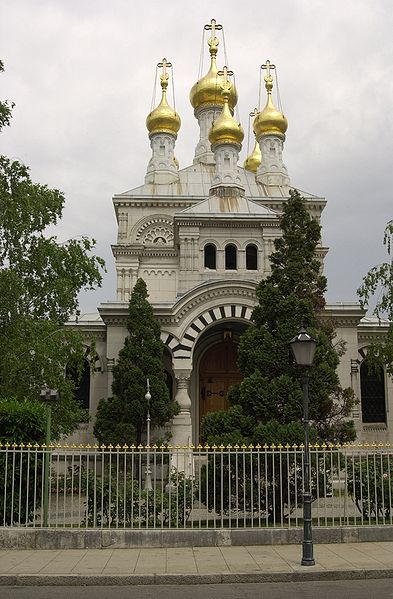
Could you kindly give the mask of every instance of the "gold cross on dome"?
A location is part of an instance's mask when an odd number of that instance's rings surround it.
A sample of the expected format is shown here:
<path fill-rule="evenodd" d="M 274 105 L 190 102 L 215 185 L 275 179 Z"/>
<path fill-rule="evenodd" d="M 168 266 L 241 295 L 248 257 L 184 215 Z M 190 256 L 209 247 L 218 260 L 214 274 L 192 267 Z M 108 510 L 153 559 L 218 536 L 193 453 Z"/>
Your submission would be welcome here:
<path fill-rule="evenodd" d="M 205 30 L 211 30 L 212 32 L 212 38 L 216 37 L 215 36 L 215 31 L 222 30 L 222 26 L 221 24 L 217 24 L 215 19 L 212 19 L 210 24 L 206 24 L 204 27 Z"/>
<path fill-rule="evenodd" d="M 161 84 L 166 87 L 168 82 L 169 76 L 167 69 L 172 67 L 172 63 L 167 61 L 166 58 L 163 58 L 162 61 L 157 64 L 157 68 L 162 68 L 162 72 L 160 76 Z"/>
<path fill-rule="evenodd" d="M 210 48 L 210 51 L 216 54 L 217 53 L 217 49 L 219 42 L 218 37 L 217 39 L 215 35 L 216 31 L 222 30 L 222 26 L 221 24 L 217 24 L 215 19 L 212 19 L 210 24 L 205 25 L 204 28 L 206 30 L 211 30 L 211 36 L 208 41 L 208 44 Z"/>
<path fill-rule="evenodd" d="M 222 70 L 217 73 L 219 76 L 223 76 L 224 80 L 222 86 L 224 90 L 226 90 L 230 89 L 231 85 L 231 83 L 228 78 L 229 76 L 233 76 L 234 72 L 230 70 L 229 71 L 225 65 Z"/>
<path fill-rule="evenodd" d="M 166 58 L 162 58 L 164 59 L 156 65 L 160 68 L 162 68 L 162 74 L 166 79 L 169 76 L 166 70 L 167 68 L 171 68 L 172 67 L 172 63 L 166 60 Z"/>
<path fill-rule="evenodd" d="M 258 108 L 254 108 L 249 114 L 250 117 L 255 117 L 258 113 L 258 111 L 259 113 Z"/>
<path fill-rule="evenodd" d="M 267 72 L 266 77 L 270 79 L 271 76 L 270 69 L 274 70 L 276 68 L 274 64 L 271 64 L 269 60 L 266 60 L 266 63 L 262 64 L 261 67 L 263 70 L 267 70 Z"/>

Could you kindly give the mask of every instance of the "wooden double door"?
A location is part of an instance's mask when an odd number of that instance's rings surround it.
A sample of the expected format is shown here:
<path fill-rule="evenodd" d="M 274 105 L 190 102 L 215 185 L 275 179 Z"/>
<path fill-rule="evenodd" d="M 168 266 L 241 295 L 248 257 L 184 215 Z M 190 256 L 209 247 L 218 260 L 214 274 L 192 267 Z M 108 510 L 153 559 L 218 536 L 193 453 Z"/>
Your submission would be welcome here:
<path fill-rule="evenodd" d="M 229 388 L 233 385 L 241 382 L 242 377 L 237 365 L 237 345 L 230 337 L 214 345 L 205 352 L 200 362 L 199 391 L 199 409 L 200 421 L 208 413 L 228 409 L 228 401 L 227 397 Z"/>

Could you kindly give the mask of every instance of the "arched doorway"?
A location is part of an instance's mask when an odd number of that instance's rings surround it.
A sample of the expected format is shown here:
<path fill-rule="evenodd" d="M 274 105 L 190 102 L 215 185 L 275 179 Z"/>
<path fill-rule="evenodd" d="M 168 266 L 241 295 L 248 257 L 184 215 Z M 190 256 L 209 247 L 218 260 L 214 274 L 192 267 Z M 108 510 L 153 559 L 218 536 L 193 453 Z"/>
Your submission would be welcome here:
<path fill-rule="evenodd" d="M 228 391 L 231 386 L 241 382 L 242 376 L 237 365 L 237 344 L 234 339 L 231 331 L 223 331 L 221 340 L 209 347 L 204 353 L 201 358 L 199 368 L 199 425 L 204 416 L 208 413 L 228 409 Z"/>

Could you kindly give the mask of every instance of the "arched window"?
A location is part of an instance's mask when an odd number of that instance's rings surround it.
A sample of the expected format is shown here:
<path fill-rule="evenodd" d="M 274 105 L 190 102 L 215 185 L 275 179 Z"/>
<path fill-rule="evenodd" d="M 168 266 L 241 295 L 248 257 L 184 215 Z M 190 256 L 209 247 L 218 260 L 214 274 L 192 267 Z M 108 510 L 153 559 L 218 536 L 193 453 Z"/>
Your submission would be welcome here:
<path fill-rule="evenodd" d="M 363 423 L 381 423 L 386 422 L 385 393 L 384 371 L 382 367 L 377 369 L 377 371 L 370 371 L 368 367 L 367 360 L 364 360 L 360 367 L 361 397 L 362 415 Z"/>
<path fill-rule="evenodd" d="M 237 250 L 236 246 L 232 244 L 228 244 L 225 248 L 225 269 L 228 270 L 236 270 L 237 268 Z"/>
<path fill-rule="evenodd" d="M 66 373 L 67 377 L 72 379 L 76 386 L 74 393 L 74 398 L 79 402 L 81 407 L 88 410 L 90 406 L 90 364 L 88 360 L 84 359 L 82 374 L 80 380 L 75 368 L 76 367 L 67 366 Z"/>
<path fill-rule="evenodd" d="M 258 260 L 257 247 L 253 244 L 249 244 L 246 248 L 246 269 L 249 270 L 257 270 L 258 268 Z"/>
<path fill-rule="evenodd" d="M 171 374 L 168 370 L 165 370 L 165 380 L 167 388 L 168 388 L 170 399 L 173 399 L 173 378 Z"/>
<path fill-rule="evenodd" d="M 215 270 L 216 268 L 216 247 L 212 244 L 207 244 L 204 249 L 204 267 L 210 269 Z"/>

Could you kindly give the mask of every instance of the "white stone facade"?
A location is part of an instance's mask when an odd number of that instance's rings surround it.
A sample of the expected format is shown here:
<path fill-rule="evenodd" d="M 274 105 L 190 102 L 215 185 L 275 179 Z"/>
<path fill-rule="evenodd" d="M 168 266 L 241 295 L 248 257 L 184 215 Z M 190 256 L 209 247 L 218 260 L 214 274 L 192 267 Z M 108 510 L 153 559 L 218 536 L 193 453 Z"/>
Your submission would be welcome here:
<path fill-rule="evenodd" d="M 182 408 L 170 426 L 173 444 L 186 445 L 199 442 L 201 413 L 213 406 L 205 399 L 217 396 L 217 401 L 225 402 L 226 378 L 236 382 L 236 372 L 221 360 L 220 351 L 214 353 L 214 348 L 231 347 L 236 344 L 242 331 L 250 324 L 250 317 L 256 302 L 255 290 L 257 282 L 270 274 L 270 256 L 274 248 L 274 240 L 280 236 L 279 215 L 291 189 L 287 170 L 283 162 L 283 136 L 263 135 L 258 139 L 263 161 L 256 174 L 237 166 L 238 148 L 230 144 L 211 149 L 208 140 L 209 125 L 220 107 L 211 106 L 195 111 L 200 127 L 193 164 L 179 171 L 174 160 L 176 136 L 162 133 L 151 135 L 152 154 L 143 186 L 115 195 L 113 200 L 118 226 L 117 242 L 112 247 L 116 266 L 117 284 L 113 301 L 98 306 L 99 316 L 79 322 L 88 338 L 96 338 L 96 350 L 100 367 L 90 380 L 90 409 L 92 417 L 90 424 L 76 433 L 70 441 L 93 442 L 94 417 L 99 399 L 111 395 L 112 369 L 125 338 L 128 301 L 134 284 L 140 276 L 146 281 L 151 302 L 162 327 L 162 338 L 165 344 L 165 367 L 173 381 L 173 393 Z M 334 322 L 338 338 L 345 342 L 346 350 L 341 359 L 339 373 L 342 386 L 352 386 L 360 402 L 362 394 L 361 372 L 370 342 L 386 332 L 387 323 L 380 324 L 365 318 L 358 304 L 338 304 L 326 307 L 325 316 Z M 358 404 L 353 413 L 359 441 L 393 441 L 393 416 L 389 406 L 393 400 L 393 382 L 384 374 L 384 410 L 379 403 L 374 414 Z M 326 203 L 325 199 L 299 190 L 307 202 L 309 213 L 319 221 Z M 213 352 L 217 370 L 202 372 L 201 367 L 206 361 L 207 352 Z M 321 245 L 318 251 L 322 266 L 327 249 Z"/>

